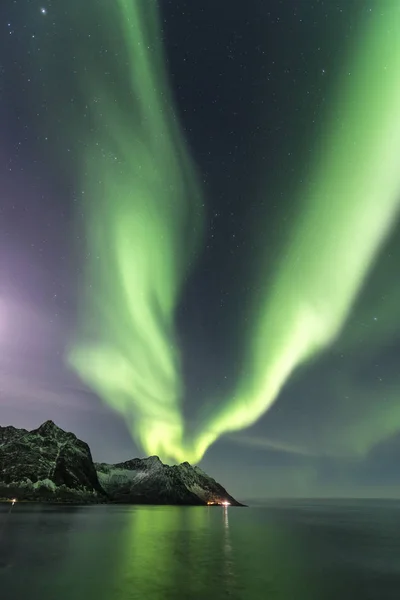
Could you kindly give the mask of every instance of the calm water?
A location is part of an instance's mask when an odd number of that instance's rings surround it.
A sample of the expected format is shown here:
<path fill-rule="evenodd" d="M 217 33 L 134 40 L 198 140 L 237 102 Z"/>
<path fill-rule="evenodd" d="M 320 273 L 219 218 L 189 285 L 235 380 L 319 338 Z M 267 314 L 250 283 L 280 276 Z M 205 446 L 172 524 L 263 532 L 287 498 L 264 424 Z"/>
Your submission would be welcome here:
<path fill-rule="evenodd" d="M 308 600 L 400 599 L 400 502 L 292 502 L 249 508 L 108 507 L 104 506 L 61 508 L 16 505 L 7 516 L 8 506 L 0 507 L 0 597 L 5 600 L 129 600 L 233 599 Z"/>

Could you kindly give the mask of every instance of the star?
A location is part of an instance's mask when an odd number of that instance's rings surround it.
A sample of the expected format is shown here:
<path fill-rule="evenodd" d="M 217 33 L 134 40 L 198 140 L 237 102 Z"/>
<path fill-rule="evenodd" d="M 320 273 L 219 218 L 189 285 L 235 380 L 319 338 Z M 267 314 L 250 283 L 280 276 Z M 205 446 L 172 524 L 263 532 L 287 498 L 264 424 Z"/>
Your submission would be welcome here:
<path fill-rule="evenodd" d="M 45 7 L 41 7 L 43 8 L 40 8 L 40 12 L 44 15 L 48 14 L 47 13 L 47 9 Z"/>

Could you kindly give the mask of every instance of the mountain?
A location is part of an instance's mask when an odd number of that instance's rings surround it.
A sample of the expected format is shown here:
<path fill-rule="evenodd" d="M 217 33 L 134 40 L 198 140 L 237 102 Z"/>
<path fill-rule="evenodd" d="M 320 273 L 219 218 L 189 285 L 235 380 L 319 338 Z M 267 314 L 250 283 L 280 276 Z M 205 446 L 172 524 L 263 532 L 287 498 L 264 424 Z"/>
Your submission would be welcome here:
<path fill-rule="evenodd" d="M 113 501 L 118 502 L 145 504 L 203 505 L 227 503 L 231 505 L 240 506 L 238 502 L 219 484 L 198 467 L 193 467 L 187 462 L 174 466 L 164 465 L 157 456 L 141 459 L 133 459 L 125 462 L 112 465 L 101 463 L 96 463 L 97 475 L 102 486 Z"/>
<path fill-rule="evenodd" d="M 193 467 L 187 462 L 174 466 L 164 465 L 157 456 L 141 459 L 134 459 L 118 464 L 93 463 L 89 446 L 74 435 L 59 428 L 51 421 L 46 421 L 37 429 L 30 431 L 9 426 L 0 428 L 0 498 L 34 501 L 67 502 L 109 502 L 149 504 L 198 505 L 228 503 L 235 506 L 241 506 L 222 486 L 197 467 Z"/>
<path fill-rule="evenodd" d="M 46 421 L 39 428 L 29 432 L 23 429 L 17 429 L 13 427 L 0 427 L 0 497 L 6 498 L 15 497 L 22 500 L 85 501 L 98 502 L 107 498 L 99 483 L 89 447 L 86 443 L 80 440 L 72 433 L 65 432 L 50 421 Z"/>

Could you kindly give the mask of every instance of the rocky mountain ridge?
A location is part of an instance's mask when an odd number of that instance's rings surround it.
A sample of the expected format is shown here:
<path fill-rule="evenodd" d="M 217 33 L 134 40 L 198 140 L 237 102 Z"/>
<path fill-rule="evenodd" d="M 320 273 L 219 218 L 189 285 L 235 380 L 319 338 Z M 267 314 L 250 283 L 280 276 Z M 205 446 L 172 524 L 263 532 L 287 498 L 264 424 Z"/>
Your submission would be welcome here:
<path fill-rule="evenodd" d="M 113 502 L 139 504 L 156 504 L 191 505 L 222 504 L 241 506 L 224 488 L 198 467 L 193 467 L 188 463 L 171 466 L 163 464 L 157 456 L 142 459 L 138 458 L 116 464 L 94 463 L 91 454 L 89 446 L 72 433 L 66 432 L 49 420 L 36 429 L 31 431 L 10 426 L 0 428 L 0 498 L 30 501 L 65 502 L 86 503 Z"/>
<path fill-rule="evenodd" d="M 167 504 L 190 505 L 219 504 L 240 505 L 223 487 L 210 477 L 198 467 L 193 467 L 187 462 L 177 465 L 171 466 L 163 464 L 157 456 L 141 459 L 134 459 L 121 463 L 112 465 L 101 463 L 95 464 L 100 483 L 104 490 L 112 497 L 114 501 L 143 504 Z"/>

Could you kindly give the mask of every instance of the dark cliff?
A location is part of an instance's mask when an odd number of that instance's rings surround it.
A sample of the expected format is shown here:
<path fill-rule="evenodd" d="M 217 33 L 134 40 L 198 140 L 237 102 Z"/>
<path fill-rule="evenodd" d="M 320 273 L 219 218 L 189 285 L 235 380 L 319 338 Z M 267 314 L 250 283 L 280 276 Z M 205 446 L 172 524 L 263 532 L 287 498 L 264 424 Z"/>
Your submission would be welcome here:
<path fill-rule="evenodd" d="M 23 429 L 18 429 L 11 427 L 0 427 L 0 497 L 9 498 L 15 496 L 19 499 L 30 500 L 36 500 L 45 499 L 57 501 L 67 500 L 76 501 L 92 501 L 97 502 L 105 498 L 105 494 L 99 483 L 89 447 L 86 443 L 78 439 L 74 434 L 63 431 L 51 421 L 47 421 L 37 429 L 29 432 Z"/>

